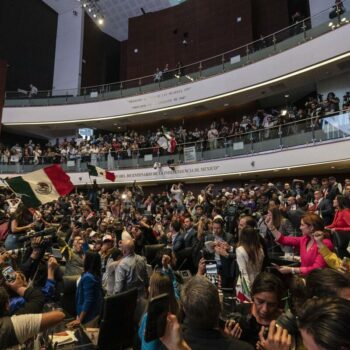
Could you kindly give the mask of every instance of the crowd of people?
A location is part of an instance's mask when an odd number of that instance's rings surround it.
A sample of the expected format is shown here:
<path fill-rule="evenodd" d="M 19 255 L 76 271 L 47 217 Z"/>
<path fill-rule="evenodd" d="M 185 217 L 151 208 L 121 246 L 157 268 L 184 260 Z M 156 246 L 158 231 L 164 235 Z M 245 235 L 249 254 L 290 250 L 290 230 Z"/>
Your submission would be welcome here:
<path fill-rule="evenodd" d="M 350 269 L 348 245 L 350 238 L 350 178 L 341 183 L 332 176 L 328 178 L 282 182 L 247 183 L 237 186 L 227 185 L 223 188 L 209 184 L 198 193 L 185 189 L 183 184 L 174 184 L 161 192 L 152 193 L 135 183 L 128 188 L 107 191 L 95 184 L 82 192 L 76 192 L 35 209 L 25 208 L 20 198 L 8 189 L 2 188 L 0 196 L 0 238 L 3 245 L 0 260 L 2 275 L 0 291 L 1 317 L 0 348 L 6 348 L 26 341 L 43 330 L 61 321 L 66 315 L 60 311 L 42 312 L 47 304 L 60 306 L 63 280 L 68 276 L 77 278 L 77 286 L 74 318 L 67 327 L 98 327 L 104 296 L 112 296 L 137 288 L 137 304 L 134 323 L 129 325 L 135 329 L 134 349 L 214 349 L 331 349 L 350 349 L 349 323 L 350 299 Z M 146 342 L 149 302 L 164 293 L 168 296 L 167 303 L 168 316 L 164 335 Z M 58 261 L 53 255 L 53 251 L 58 249 L 62 255 Z M 185 277 L 181 270 L 186 270 L 192 278 Z M 149 254 L 150 247 L 155 249 L 154 255 Z M 9 268 L 14 274 L 12 280 Z"/>
<path fill-rule="evenodd" d="M 146 153 L 155 156 L 183 151 L 184 144 L 190 145 L 196 143 L 198 150 L 212 150 L 239 141 L 248 142 L 257 142 L 271 138 L 276 138 L 280 136 L 279 129 L 275 126 L 286 126 L 281 129 L 284 136 L 310 130 L 312 125 L 316 128 L 320 128 L 324 116 L 341 110 L 350 110 L 350 95 L 349 91 L 343 98 L 343 105 L 340 107 L 340 99 L 331 92 L 324 100 L 322 96 L 308 98 L 303 108 L 293 107 L 281 110 L 273 109 L 269 112 L 262 110 L 258 110 L 250 116 L 243 116 L 241 121 L 227 122 L 223 117 L 218 121 L 213 121 L 208 128 L 196 128 L 188 129 L 183 126 L 174 127 L 168 130 L 162 128 L 144 133 L 133 130 L 119 133 L 99 134 L 88 140 L 80 138 L 57 140 L 53 143 L 41 144 L 30 141 L 23 145 L 0 145 L 0 164 L 38 164 L 65 163 L 70 160 L 82 162 L 89 162 L 93 165 L 97 165 L 103 161 L 107 161 L 108 169 L 113 169 L 116 160 L 143 157 Z M 302 123 L 303 119 L 308 121 Z"/>

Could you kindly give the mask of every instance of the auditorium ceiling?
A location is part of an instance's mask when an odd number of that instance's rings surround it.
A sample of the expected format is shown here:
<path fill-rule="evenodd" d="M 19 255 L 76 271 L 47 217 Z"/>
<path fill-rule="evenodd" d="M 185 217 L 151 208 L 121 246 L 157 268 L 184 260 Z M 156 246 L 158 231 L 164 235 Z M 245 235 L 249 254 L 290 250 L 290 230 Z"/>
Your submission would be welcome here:
<path fill-rule="evenodd" d="M 140 16 L 151 12 L 155 12 L 161 10 L 177 5 L 185 1 L 183 0 L 89 0 L 78 0 L 78 2 L 95 3 L 104 17 L 104 23 L 101 29 L 106 33 L 120 41 L 125 41 L 128 37 L 128 22 L 129 18 Z M 42 0 L 48 5 L 53 8 L 56 12 L 61 13 L 74 9 L 77 5 L 77 0 Z M 86 11 L 87 14 L 92 17 L 92 12 L 90 13 Z"/>

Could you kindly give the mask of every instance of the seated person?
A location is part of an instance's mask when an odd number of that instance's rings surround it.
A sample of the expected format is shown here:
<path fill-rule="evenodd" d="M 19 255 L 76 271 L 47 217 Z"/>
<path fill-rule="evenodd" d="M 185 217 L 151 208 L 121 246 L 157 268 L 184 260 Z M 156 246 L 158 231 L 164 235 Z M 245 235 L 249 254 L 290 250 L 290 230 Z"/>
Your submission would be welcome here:
<path fill-rule="evenodd" d="M 201 276 L 195 276 L 184 285 L 181 292 L 181 306 L 182 304 L 185 319 L 184 322 L 184 338 L 192 350 L 210 350 L 214 349 L 221 350 L 243 350 L 254 349 L 252 346 L 244 342 L 229 337 L 225 337 L 219 330 L 219 316 L 221 311 L 221 307 L 217 288 L 205 278 Z"/>

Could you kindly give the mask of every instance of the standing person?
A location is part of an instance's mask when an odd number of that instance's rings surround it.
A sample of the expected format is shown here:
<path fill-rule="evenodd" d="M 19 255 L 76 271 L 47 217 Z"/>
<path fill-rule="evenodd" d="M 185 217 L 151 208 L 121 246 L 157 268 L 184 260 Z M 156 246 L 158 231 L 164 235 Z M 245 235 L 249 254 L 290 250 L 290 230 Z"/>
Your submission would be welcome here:
<path fill-rule="evenodd" d="M 281 280 L 273 274 L 265 272 L 261 272 L 255 279 L 251 288 L 251 295 L 252 303 L 242 303 L 237 305 L 236 310 L 241 317 L 239 322 L 242 332 L 241 340 L 246 341 L 258 349 L 259 333 L 262 327 L 268 326 L 272 321 L 277 319 L 281 314 L 284 306 L 283 303 L 283 299 L 285 295 L 285 290 Z"/>
<path fill-rule="evenodd" d="M 9 233 L 5 241 L 5 246 L 6 250 L 12 250 L 20 248 L 21 244 L 17 239 L 26 233 L 26 231 L 31 229 L 36 225 L 32 221 L 32 216 L 21 202 L 17 208 L 10 221 Z"/>
<path fill-rule="evenodd" d="M 230 233 L 224 232 L 224 221 L 219 218 L 213 220 L 212 232 L 205 236 L 205 242 L 211 242 L 204 244 L 208 247 L 213 247 L 208 249 L 209 253 L 208 258 L 217 262 L 218 269 L 221 279 L 222 287 L 233 287 L 235 278 L 236 270 L 235 272 L 234 253 L 233 249 L 234 237 Z"/>
<path fill-rule="evenodd" d="M 77 315 L 76 319 L 67 325 L 71 328 L 83 323 L 86 326 L 95 327 L 97 326 L 98 318 L 100 314 L 103 296 L 102 293 L 101 268 L 101 259 L 99 254 L 95 252 L 86 252 L 84 259 L 84 271 L 78 283 L 76 295 L 76 301 Z"/>
<path fill-rule="evenodd" d="M 274 236 L 278 244 L 297 247 L 300 249 L 301 267 L 296 267 L 282 266 L 277 269 L 283 274 L 299 274 L 306 275 L 313 270 L 328 267 L 322 256 L 318 251 L 316 242 L 313 236 L 316 231 L 323 231 L 324 227 L 322 219 L 317 214 L 305 214 L 302 218 L 300 227 L 303 237 L 287 237 L 280 233 L 274 225 L 271 217 L 267 216 L 266 221 L 267 226 Z M 333 250 L 333 243 L 328 239 L 326 239 L 322 242 L 331 250 Z"/>
<path fill-rule="evenodd" d="M 337 195 L 334 200 L 333 202 L 333 206 L 336 210 L 333 222 L 329 225 L 324 228 L 331 230 L 333 233 L 337 231 L 350 231 L 350 209 L 346 207 L 346 203 L 345 198 L 343 195 Z"/>
<path fill-rule="evenodd" d="M 316 214 L 317 214 L 323 219 L 326 226 L 331 224 L 333 217 L 333 209 L 330 201 L 326 198 L 324 198 L 322 191 L 318 190 L 314 192 L 314 204 L 311 209 Z"/>
<path fill-rule="evenodd" d="M 37 87 L 32 84 L 29 85 L 29 90 L 28 95 L 29 97 L 33 97 L 37 96 L 38 92 L 38 91 Z"/>
<path fill-rule="evenodd" d="M 239 270 L 240 274 L 240 278 L 236 286 L 242 286 L 243 278 L 247 284 L 249 291 L 257 275 L 261 272 L 263 264 L 264 258 L 264 252 L 261 243 L 258 231 L 256 229 L 249 227 L 245 227 L 240 231 L 239 239 L 236 250 L 236 257 Z"/>
<path fill-rule="evenodd" d="M 153 298 L 158 296 L 162 294 L 169 294 L 169 313 L 176 315 L 178 312 L 178 304 L 175 297 L 172 282 L 168 276 L 159 272 L 154 272 L 151 276 L 150 280 L 149 291 L 149 301 Z M 141 341 L 141 350 L 155 350 L 162 349 L 161 343 L 159 339 L 150 342 L 146 342 L 144 338 L 147 321 L 148 316 L 147 311 L 143 316 L 140 325 L 138 333 L 139 337 Z"/>

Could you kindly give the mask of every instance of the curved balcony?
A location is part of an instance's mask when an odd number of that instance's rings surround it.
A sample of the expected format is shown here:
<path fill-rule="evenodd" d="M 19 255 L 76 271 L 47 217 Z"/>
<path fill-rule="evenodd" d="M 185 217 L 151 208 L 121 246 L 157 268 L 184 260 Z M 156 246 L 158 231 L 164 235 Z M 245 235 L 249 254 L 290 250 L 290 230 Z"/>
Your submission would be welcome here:
<path fill-rule="evenodd" d="M 75 104 L 89 102 L 95 102 L 139 95 L 190 83 L 238 69 L 285 51 L 339 28 L 349 23 L 350 11 L 339 16 L 331 22 L 327 21 L 311 29 L 311 22 L 320 22 L 318 18 L 324 20 L 325 14 L 333 8 L 331 7 L 299 23 L 283 29 L 266 37 L 243 46 L 210 58 L 166 72 L 160 80 L 155 82 L 155 76 L 151 75 L 104 85 L 84 87 L 79 90 L 52 90 L 39 91 L 36 97 L 29 98 L 20 92 L 6 92 L 5 107 L 34 106 L 43 106 L 67 104 Z M 350 8 L 350 0 L 344 1 L 344 6 Z"/>
<path fill-rule="evenodd" d="M 218 176 L 225 176 L 245 172 L 250 173 L 262 171 L 271 171 L 276 168 L 308 166 L 308 164 L 318 164 L 345 161 L 349 159 L 348 155 L 350 130 L 350 111 L 345 111 L 327 115 L 321 118 L 311 118 L 273 126 L 239 135 L 216 139 L 211 142 L 203 141 L 177 145 L 176 151 L 172 154 L 164 150 L 152 148 L 140 149 L 134 152 L 121 151 L 110 154 L 101 154 L 94 159 L 89 155 L 85 154 L 71 155 L 64 157 L 56 155 L 41 157 L 34 165 L 34 159 L 29 157 L 24 158 L 20 161 L 0 165 L 1 173 L 11 175 L 33 171 L 51 163 L 60 163 L 64 170 L 68 172 L 77 185 L 91 182 L 86 173 L 88 163 L 93 163 L 98 166 L 115 172 L 117 176 L 117 183 L 129 183 L 135 180 L 145 182 L 154 179 L 161 181 L 175 179 L 188 180 L 192 178 Z M 287 158 L 284 152 L 295 150 L 299 156 Z M 336 142 L 346 142 L 341 148 L 337 148 Z M 259 165 L 254 163 L 259 159 L 265 159 Z M 270 158 L 271 154 L 279 157 L 275 159 Z M 168 167 L 168 161 L 175 171 Z M 223 173 L 216 172 L 221 167 Z M 331 148 L 327 149 L 327 144 L 331 144 Z M 103 184 L 103 179 L 99 178 L 99 182 Z"/>

